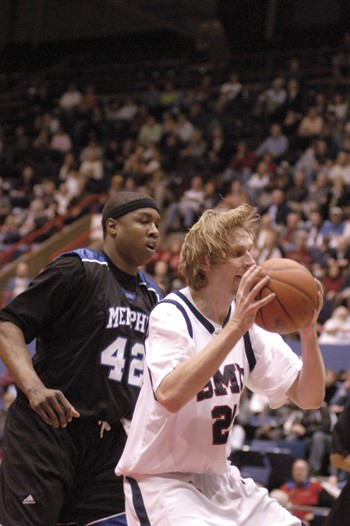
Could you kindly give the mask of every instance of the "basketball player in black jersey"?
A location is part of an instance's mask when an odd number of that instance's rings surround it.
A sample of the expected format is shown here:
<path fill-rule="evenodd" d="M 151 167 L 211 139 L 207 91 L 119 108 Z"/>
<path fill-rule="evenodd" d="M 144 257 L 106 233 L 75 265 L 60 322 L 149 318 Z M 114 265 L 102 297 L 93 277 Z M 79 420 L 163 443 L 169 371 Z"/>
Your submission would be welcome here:
<path fill-rule="evenodd" d="M 154 200 L 137 192 L 122 192 L 107 201 L 101 214 L 104 238 L 103 250 L 80 249 L 60 255 L 35 277 L 28 289 L 17 297 L 0 312 L 0 357 L 16 381 L 18 394 L 7 415 L 0 479 L 0 526 L 53 526 L 57 524 L 84 525 L 89 524 L 110 525 L 125 524 L 122 479 L 115 476 L 114 469 L 123 449 L 126 438 L 126 427 L 131 417 L 142 380 L 144 346 L 143 342 L 150 310 L 162 295 L 161 290 L 140 269 L 154 254 L 159 238 L 159 208 Z M 27 344 L 36 338 L 36 352 L 32 360 L 28 353 Z"/>

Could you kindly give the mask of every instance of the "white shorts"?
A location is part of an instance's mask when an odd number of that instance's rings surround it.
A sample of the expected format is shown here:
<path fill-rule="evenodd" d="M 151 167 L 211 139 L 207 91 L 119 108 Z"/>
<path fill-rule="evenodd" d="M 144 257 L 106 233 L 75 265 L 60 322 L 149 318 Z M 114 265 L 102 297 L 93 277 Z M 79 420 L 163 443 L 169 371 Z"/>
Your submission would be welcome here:
<path fill-rule="evenodd" d="M 126 513 L 128 526 L 301 526 L 301 521 L 293 516 L 274 499 L 270 498 L 266 489 L 257 486 L 252 479 L 242 479 L 237 468 L 232 466 L 230 472 L 224 475 L 192 474 L 184 474 L 180 473 L 157 476 L 146 476 L 133 478 L 125 477 L 124 482 L 124 488 L 126 500 Z"/>

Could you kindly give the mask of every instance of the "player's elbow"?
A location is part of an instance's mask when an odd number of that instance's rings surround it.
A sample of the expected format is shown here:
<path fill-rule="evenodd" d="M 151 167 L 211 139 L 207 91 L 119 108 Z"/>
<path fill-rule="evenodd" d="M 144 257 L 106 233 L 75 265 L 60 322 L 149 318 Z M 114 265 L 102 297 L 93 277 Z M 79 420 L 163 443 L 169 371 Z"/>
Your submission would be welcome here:
<path fill-rule="evenodd" d="M 306 410 L 316 410 L 320 408 L 324 401 L 325 393 L 324 389 L 318 393 L 314 393 L 311 395 L 307 397 L 301 397 L 298 404 L 301 409 Z"/>
<path fill-rule="evenodd" d="M 164 407 L 168 412 L 172 413 L 176 413 L 182 408 L 184 404 L 176 397 L 171 395 L 171 393 L 167 392 L 166 392 L 160 388 L 157 389 L 156 396 L 157 400 L 163 408 Z"/>

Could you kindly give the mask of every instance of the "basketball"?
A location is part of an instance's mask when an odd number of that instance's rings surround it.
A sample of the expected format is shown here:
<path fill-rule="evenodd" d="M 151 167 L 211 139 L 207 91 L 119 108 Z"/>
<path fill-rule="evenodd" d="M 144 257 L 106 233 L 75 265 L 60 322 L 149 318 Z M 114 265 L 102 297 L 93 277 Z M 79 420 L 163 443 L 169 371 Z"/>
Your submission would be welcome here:
<path fill-rule="evenodd" d="M 258 299 L 262 299 L 272 292 L 276 294 L 276 298 L 259 310 L 255 321 L 257 325 L 271 332 L 275 332 L 281 334 L 287 334 L 295 332 L 306 325 L 311 320 L 314 310 L 317 306 L 317 294 L 318 290 L 316 282 L 314 278 L 308 269 L 299 263 L 293 260 L 285 258 L 273 258 L 266 261 L 261 265 L 270 279 L 269 283 L 259 292 Z"/>

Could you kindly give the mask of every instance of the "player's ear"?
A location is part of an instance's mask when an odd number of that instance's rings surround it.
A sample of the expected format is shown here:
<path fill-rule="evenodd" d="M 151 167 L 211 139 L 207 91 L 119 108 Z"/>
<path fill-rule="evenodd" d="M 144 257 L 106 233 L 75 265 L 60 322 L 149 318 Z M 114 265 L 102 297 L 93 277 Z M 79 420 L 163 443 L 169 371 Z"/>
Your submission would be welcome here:
<path fill-rule="evenodd" d="M 118 228 L 118 221 L 112 218 L 108 218 L 106 222 L 106 233 L 108 233 L 112 235 L 112 236 L 116 235 Z"/>

